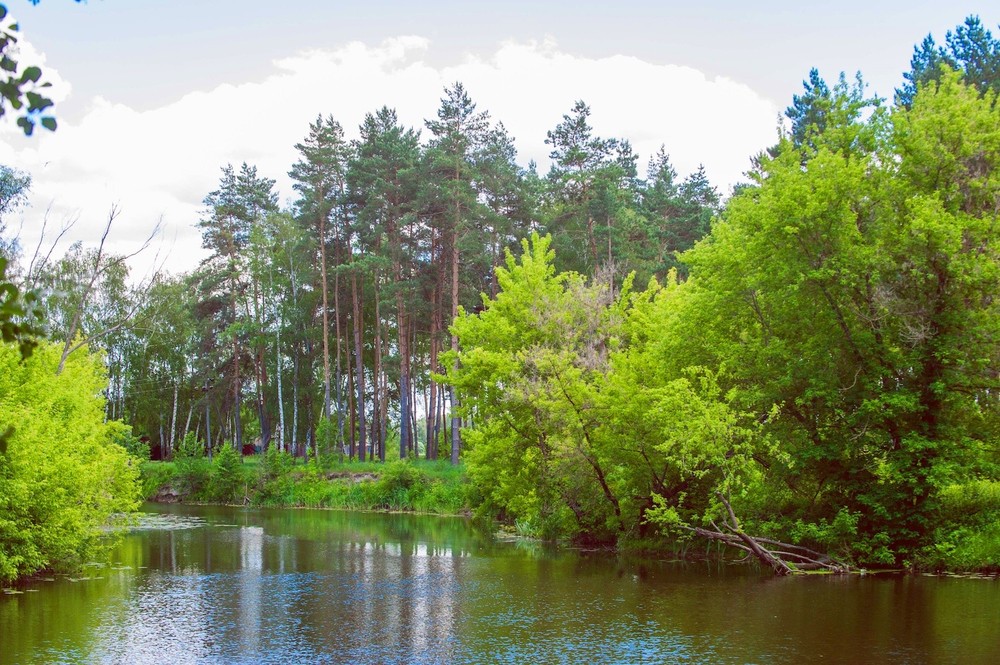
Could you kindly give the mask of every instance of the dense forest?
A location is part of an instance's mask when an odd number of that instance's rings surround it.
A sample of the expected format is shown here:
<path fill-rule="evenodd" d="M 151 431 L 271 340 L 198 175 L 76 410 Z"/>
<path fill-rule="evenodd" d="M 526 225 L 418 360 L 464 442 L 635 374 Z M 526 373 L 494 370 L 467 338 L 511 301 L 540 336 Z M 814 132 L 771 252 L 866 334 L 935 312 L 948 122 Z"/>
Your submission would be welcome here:
<path fill-rule="evenodd" d="M 265 449 L 272 444 L 298 455 L 344 454 L 361 459 L 418 454 L 431 458 L 457 453 L 461 427 L 446 417 L 460 398 L 431 379 L 446 370 L 440 355 L 457 344 L 447 329 L 460 308 L 481 308 L 480 294 L 497 295 L 495 269 L 530 231 L 541 228 L 557 237 L 562 267 L 590 274 L 600 270 L 662 277 L 678 264 L 676 256 L 704 235 L 719 207 L 719 197 L 702 170 L 679 180 L 664 151 L 650 160 L 647 179 L 637 177 L 637 158 L 626 141 L 595 136 L 588 122 L 589 108 L 580 101 L 548 135 L 554 164 L 547 177 L 516 164 L 512 138 L 473 103 L 461 83 L 446 90 L 437 118 L 426 122 L 426 133 L 399 125 L 395 111 L 384 107 L 368 115 L 353 142 L 334 118 L 319 116 L 296 147 L 301 157 L 289 170 L 298 197 L 292 210 L 280 210 L 273 181 L 248 164 L 222 166 L 218 188 L 206 194 L 199 226 L 209 257 L 191 274 L 158 277 L 153 283 L 131 284 L 124 258 L 76 244 L 59 259 L 38 258 L 22 268 L 25 289 L 40 292 L 47 337 L 73 346 L 83 339 L 106 354 L 109 377 L 107 413 L 150 440 L 154 454 L 166 457 L 189 431 L 212 448 L 222 441 Z M 7 170 L 7 183 L 27 187 L 28 176 Z"/>
<path fill-rule="evenodd" d="M 1 245 L 12 294 L 30 294 L 28 305 L 4 301 L 4 342 L 31 345 L 39 331 L 46 339 L 38 353 L 60 375 L 86 354 L 100 354 L 107 374 L 103 420 L 127 425 L 155 458 L 170 458 L 183 439 L 197 440 L 209 456 L 225 445 L 248 453 L 274 449 L 320 462 L 417 457 L 465 462 L 480 513 L 513 521 L 525 534 L 624 543 L 663 532 L 708 537 L 751 550 L 761 543 L 798 548 L 776 558 L 825 567 L 835 559 L 862 565 L 1000 566 L 1000 463 L 997 398 L 1000 351 L 998 216 L 1000 196 L 1000 43 L 972 16 L 937 45 L 929 35 L 918 47 L 893 102 L 867 96 L 861 76 L 829 84 L 813 69 L 788 111 L 778 142 L 754 157 L 746 180 L 724 202 L 702 169 L 679 178 L 664 147 L 647 161 L 644 174 L 627 139 L 595 136 L 586 103 L 577 101 L 545 138 L 553 164 L 547 173 L 517 163 L 513 138 L 456 83 L 444 90 L 439 110 L 422 128 L 404 127 L 389 107 L 368 114 L 352 141 L 335 117 L 321 115 L 306 129 L 289 172 L 297 199 L 284 210 L 273 180 L 250 164 L 225 165 L 197 223 L 208 257 L 192 273 L 132 280 L 126 257 L 76 244 L 59 258 L 42 249 L 29 256 L 13 238 Z M 25 204 L 31 174 L 0 169 L 0 225 Z"/>

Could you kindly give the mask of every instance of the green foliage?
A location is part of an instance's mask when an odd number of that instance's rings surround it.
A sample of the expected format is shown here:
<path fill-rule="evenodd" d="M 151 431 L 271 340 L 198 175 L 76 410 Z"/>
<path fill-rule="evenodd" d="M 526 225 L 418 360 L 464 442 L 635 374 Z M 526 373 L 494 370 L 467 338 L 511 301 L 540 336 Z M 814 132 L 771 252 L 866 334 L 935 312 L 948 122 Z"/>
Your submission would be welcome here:
<path fill-rule="evenodd" d="M 934 569 L 967 570 L 981 569 L 1000 570 L 1000 481 L 977 478 L 963 483 L 950 484 L 942 488 L 939 495 L 940 505 L 940 516 L 933 543 L 924 549 L 917 561 L 921 566 Z"/>
<path fill-rule="evenodd" d="M 850 559 L 852 552 L 852 545 L 856 539 L 860 513 L 851 513 L 845 509 L 841 509 L 831 521 L 824 518 L 808 523 L 798 520 L 791 530 L 791 535 L 794 542 L 819 550 L 834 553 L 841 558 Z"/>
<path fill-rule="evenodd" d="M 173 481 L 174 489 L 181 494 L 193 497 L 199 497 L 208 484 L 212 462 L 205 458 L 205 451 L 203 442 L 198 441 L 194 433 L 190 431 L 180 443 L 174 455 L 175 476 Z"/>
<path fill-rule="evenodd" d="M 106 380 L 100 358 L 84 353 L 73 354 L 60 376 L 55 374 L 62 348 L 42 342 L 25 362 L 15 346 L 0 344 L 0 412 L 6 424 L 14 426 L 5 451 L 0 454 L 0 580 L 6 581 L 44 569 L 69 569 L 98 555 L 104 545 L 104 530 L 117 516 L 136 509 L 139 497 L 138 464 L 116 441 L 128 431 L 121 423 L 104 421 L 103 401 L 99 396 Z"/>
<path fill-rule="evenodd" d="M 995 516 L 1000 518 L 1000 480 L 975 479 L 961 484 L 954 484 L 943 487 L 940 492 L 941 513 L 951 521 L 960 521 L 981 516 Z"/>
<path fill-rule="evenodd" d="M 275 446 L 271 446 L 261 457 L 258 466 L 258 471 L 259 477 L 263 480 L 272 480 L 288 473 L 294 467 L 294 459 L 289 453 L 281 451 Z"/>
<path fill-rule="evenodd" d="M 212 464 L 202 458 L 193 464 L 149 462 L 142 466 L 145 496 L 154 496 L 161 487 L 170 487 L 180 492 L 184 500 L 219 502 L 241 502 L 247 497 L 253 505 L 275 507 L 312 507 L 366 510 L 398 510 L 455 515 L 466 510 L 470 488 L 463 467 L 441 462 L 401 460 L 387 464 L 350 462 L 326 467 L 312 461 L 298 465 L 290 455 L 273 449 L 261 457 L 255 469 L 250 463 L 239 464 L 234 458 L 222 463 L 218 457 L 230 455 L 221 451 Z M 199 476 L 198 482 L 191 482 L 192 473 Z"/>
<path fill-rule="evenodd" d="M 321 457 L 337 456 L 338 460 L 342 457 L 342 453 L 337 444 L 338 431 L 336 423 L 328 418 L 324 418 L 319 421 L 316 430 L 316 443 Z"/>
<path fill-rule="evenodd" d="M 170 487 L 178 474 L 174 462 L 145 461 L 140 464 L 141 496 L 147 500 L 154 498 L 162 488 Z"/>
<path fill-rule="evenodd" d="M 199 459 L 205 457 L 205 449 L 204 442 L 198 440 L 194 432 L 188 432 L 179 443 L 177 449 L 174 454 L 175 459 L 179 461 L 186 459 Z"/>
<path fill-rule="evenodd" d="M 944 46 L 938 46 L 930 34 L 921 43 L 914 47 L 910 71 L 904 74 L 905 84 L 895 92 L 898 105 L 908 108 L 912 106 L 914 98 L 922 86 L 933 85 L 939 82 L 945 70 L 954 70 L 960 72 L 965 83 L 974 86 L 983 93 L 991 90 L 995 93 L 1000 92 L 1000 42 L 982 24 L 978 16 L 971 15 L 952 31 L 947 32 Z"/>
<path fill-rule="evenodd" d="M 5 4 L 0 4 L 0 73 L 0 118 L 10 110 L 18 112 L 17 124 L 26 136 L 30 136 L 38 124 L 51 131 L 55 130 L 57 126 L 56 119 L 47 112 L 55 104 L 46 94 L 46 89 L 51 87 L 51 83 L 42 81 L 43 74 L 41 68 L 35 65 L 26 65 L 16 60 L 19 25 L 10 18 Z M 39 0 L 33 0 L 33 4 L 37 4 Z"/>
<path fill-rule="evenodd" d="M 37 339 L 42 333 L 39 323 L 42 317 L 33 292 L 21 293 L 15 284 L 9 281 L 6 274 L 9 260 L 5 257 L 0 255 L 0 341 L 4 344 L 16 344 L 22 357 L 28 358 L 37 345 Z"/>
<path fill-rule="evenodd" d="M 229 503 L 237 502 L 243 504 L 247 491 L 247 479 L 241 455 L 231 444 L 225 442 L 214 456 L 205 496 L 210 501 Z"/>
<path fill-rule="evenodd" d="M 939 529 L 935 534 L 934 542 L 921 557 L 920 564 L 928 568 L 954 570 L 1000 570 L 1000 517 L 976 527 L 967 526 Z"/>
<path fill-rule="evenodd" d="M 797 99 L 798 134 L 760 160 L 754 183 L 736 194 L 709 236 L 681 259 L 691 267 L 690 280 L 631 294 L 628 280 L 620 294 L 573 273 L 556 274 L 548 240 L 536 236 L 496 274 L 502 291 L 475 315 L 462 312 L 452 326 L 463 346 L 447 379 L 466 397 L 461 408 L 476 425 L 466 431 L 468 473 L 481 492 L 480 512 L 504 517 L 532 533 L 622 541 L 650 526 L 665 528 L 709 523 L 721 516 L 720 491 L 733 504 L 745 528 L 830 551 L 863 565 L 915 565 L 939 533 L 966 562 L 991 552 L 988 536 L 971 539 L 954 506 L 989 503 L 996 480 L 998 416 L 994 369 L 1000 361 L 1000 266 L 995 215 L 1000 178 L 1000 114 L 993 96 L 963 84 L 958 74 L 945 72 L 936 86 L 922 89 L 909 108 L 886 110 L 843 79 L 830 90 L 814 75 L 813 99 Z M 987 534 L 996 520 L 986 516 L 979 524 Z"/>
<path fill-rule="evenodd" d="M 260 458 L 257 468 L 257 476 L 256 491 L 253 502 L 264 505 L 280 505 L 287 502 L 292 484 L 290 473 L 294 466 L 294 459 L 290 454 L 280 451 L 277 447 L 272 445 Z"/>
<path fill-rule="evenodd" d="M 133 457 L 141 461 L 145 461 L 150 459 L 151 450 L 148 442 L 142 440 L 133 434 L 131 427 L 123 426 L 115 439 L 115 443 L 123 448 Z"/>
<path fill-rule="evenodd" d="M 421 471 L 407 458 L 390 462 L 384 466 L 375 485 L 376 507 L 392 510 L 400 510 L 410 505 L 427 490 L 429 483 L 427 476 Z"/>
<path fill-rule="evenodd" d="M 990 441 L 996 435 L 996 399 L 989 367 L 1000 358 L 997 300 L 1000 271 L 996 256 L 995 195 L 1000 179 L 1000 124 L 991 93 L 983 97 L 952 72 L 917 95 L 910 109 L 875 110 L 868 120 L 851 110 L 859 99 L 849 90 L 833 91 L 825 128 L 810 135 L 810 150 L 783 150 L 762 162 L 757 184 L 734 197 L 710 238 L 684 257 L 693 267 L 674 319 L 678 324 L 661 344 L 661 368 L 676 373 L 692 362 L 728 368 L 724 386 L 743 410 L 760 413 L 780 405 L 764 431 L 781 444 L 783 456 L 765 455 L 760 459 L 772 486 L 784 483 L 791 489 L 783 505 L 769 507 L 782 515 L 783 530 L 832 542 L 844 515 L 857 516 L 857 533 L 851 543 L 856 562 L 897 566 L 914 560 L 933 537 L 942 487 L 996 467 Z M 751 516 L 762 523 L 774 521 L 764 512 Z"/>
<path fill-rule="evenodd" d="M 222 503 L 244 503 L 254 474 L 243 462 L 241 454 L 228 442 L 223 442 L 210 460 L 204 456 L 203 442 L 197 441 L 193 433 L 189 433 L 179 445 L 172 463 L 149 464 L 143 467 L 145 492 L 147 497 L 154 496 L 159 488 L 168 486 L 180 496 L 189 500 Z M 286 464 L 285 460 L 273 457 L 258 467 L 259 484 L 265 487 L 276 478 Z"/>

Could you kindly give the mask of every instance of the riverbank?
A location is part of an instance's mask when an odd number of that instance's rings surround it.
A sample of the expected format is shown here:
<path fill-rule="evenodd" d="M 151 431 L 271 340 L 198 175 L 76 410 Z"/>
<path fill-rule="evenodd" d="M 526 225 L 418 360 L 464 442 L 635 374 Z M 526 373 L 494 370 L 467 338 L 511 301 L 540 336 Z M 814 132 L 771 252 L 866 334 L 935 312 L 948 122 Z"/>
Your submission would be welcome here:
<path fill-rule="evenodd" d="M 143 461 L 141 471 L 144 499 L 161 503 L 207 503 L 279 508 L 325 508 L 351 510 L 409 512 L 444 515 L 470 515 L 481 500 L 463 465 L 453 466 L 448 461 L 400 460 L 386 463 L 341 461 L 335 458 L 304 462 L 274 451 L 264 455 L 241 457 L 231 449 L 224 449 L 212 459 L 179 456 L 174 462 Z M 970 499 L 967 493 L 945 492 L 944 510 L 948 510 L 951 528 L 936 528 L 935 546 L 926 548 L 906 569 L 915 572 L 998 574 L 1000 523 L 987 518 L 994 513 L 973 509 L 984 503 L 984 489 Z M 735 551 L 697 538 L 648 534 L 609 545 L 619 551 L 656 556 L 668 555 L 679 559 L 725 559 Z M 539 535 L 516 521 L 506 526 L 511 535 L 534 537 Z"/>
<path fill-rule="evenodd" d="M 242 458 L 234 452 L 216 454 L 214 461 L 203 458 L 181 458 L 171 462 L 147 461 L 141 467 L 143 494 L 147 500 L 163 503 L 213 503 L 247 505 L 263 507 L 295 507 L 401 511 L 447 515 L 467 514 L 469 510 L 468 487 L 462 466 L 453 466 L 446 461 L 401 460 L 385 463 L 330 460 L 304 462 L 278 452 Z"/>

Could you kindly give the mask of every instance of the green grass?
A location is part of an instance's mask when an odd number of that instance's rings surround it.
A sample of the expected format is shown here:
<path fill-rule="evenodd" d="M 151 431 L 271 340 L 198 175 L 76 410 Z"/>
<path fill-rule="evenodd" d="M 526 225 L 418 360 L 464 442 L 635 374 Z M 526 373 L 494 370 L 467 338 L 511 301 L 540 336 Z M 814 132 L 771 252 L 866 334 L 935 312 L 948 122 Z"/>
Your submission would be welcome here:
<path fill-rule="evenodd" d="M 940 493 L 940 524 L 935 531 L 935 543 L 925 551 L 919 564 L 923 568 L 935 570 L 964 571 L 1000 571 L 1000 482 L 982 479 L 947 486 Z"/>
<path fill-rule="evenodd" d="M 446 461 L 399 460 L 387 463 L 371 462 L 303 461 L 275 452 L 246 458 L 236 466 L 229 460 L 196 458 L 175 462 L 146 462 L 141 466 L 144 492 L 147 498 L 154 498 L 162 488 L 168 487 L 184 501 L 250 504 L 269 507 L 304 507 L 417 512 L 440 514 L 459 514 L 467 511 L 469 500 L 468 484 L 462 466 L 453 466 Z"/>

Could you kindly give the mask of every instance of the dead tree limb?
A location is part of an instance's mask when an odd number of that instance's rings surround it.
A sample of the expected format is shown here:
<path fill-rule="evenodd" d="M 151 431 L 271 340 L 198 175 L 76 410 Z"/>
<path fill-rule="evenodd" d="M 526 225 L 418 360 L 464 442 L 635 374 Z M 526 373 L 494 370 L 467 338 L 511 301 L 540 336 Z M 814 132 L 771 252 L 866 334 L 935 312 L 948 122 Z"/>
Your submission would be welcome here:
<path fill-rule="evenodd" d="M 751 554 L 759 561 L 768 567 L 777 575 L 786 575 L 809 570 L 825 570 L 837 573 L 845 573 L 849 571 L 849 566 L 832 560 L 828 557 L 811 549 L 766 538 L 753 537 L 743 531 L 730 503 L 721 493 L 717 492 L 716 496 L 727 511 L 721 526 L 711 521 L 712 529 L 686 526 L 682 528 L 708 540 L 714 540 Z"/>
<path fill-rule="evenodd" d="M 112 268 L 122 264 L 146 250 L 160 231 L 161 223 L 157 224 L 146 239 L 138 249 L 128 254 L 105 257 L 105 246 L 113 223 L 120 214 L 120 210 L 117 205 L 112 205 L 94 258 L 94 263 L 87 283 L 84 288 L 68 329 L 61 356 L 56 372 L 57 376 L 62 373 L 69 355 L 86 344 L 105 335 L 124 327 L 141 307 L 141 302 L 134 303 L 122 320 L 90 335 L 80 342 L 74 341 L 90 298 L 99 279 Z M 149 287 L 156 279 L 156 275 L 150 278 Z"/>

